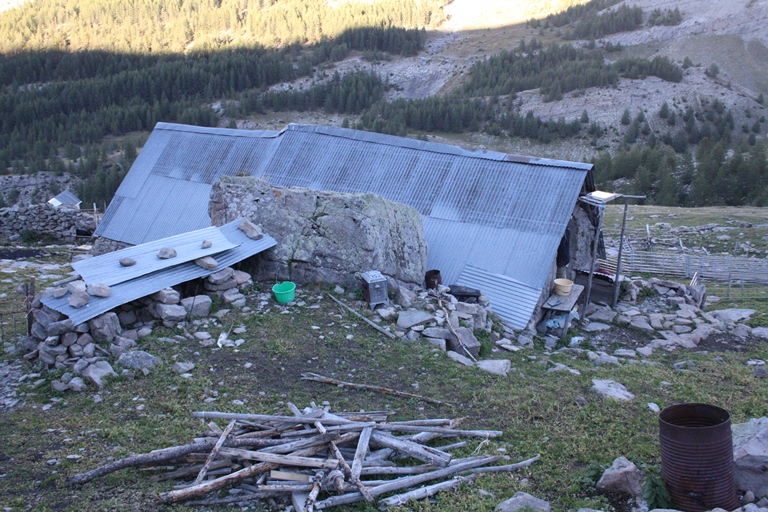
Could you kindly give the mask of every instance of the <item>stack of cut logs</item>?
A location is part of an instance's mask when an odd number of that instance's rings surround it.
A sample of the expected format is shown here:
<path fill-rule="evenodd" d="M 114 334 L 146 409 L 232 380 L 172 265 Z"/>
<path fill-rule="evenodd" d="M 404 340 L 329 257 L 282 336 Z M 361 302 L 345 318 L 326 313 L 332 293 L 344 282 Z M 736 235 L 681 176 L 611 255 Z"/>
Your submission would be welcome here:
<path fill-rule="evenodd" d="M 171 503 L 187 501 L 187 505 L 241 504 L 261 500 L 275 504 L 290 500 L 296 512 L 317 510 L 363 500 L 374 502 L 384 495 L 416 487 L 426 482 L 440 482 L 379 500 L 379 508 L 404 504 L 413 499 L 422 499 L 472 480 L 481 473 L 514 471 L 533 464 L 539 457 L 508 465 L 494 465 L 502 456 L 474 456 L 454 460 L 450 451 L 466 446 L 466 442 L 457 442 L 436 447 L 427 446 L 427 442 L 441 438 L 477 437 L 487 439 L 501 436 L 501 431 L 459 430 L 454 419 L 433 419 L 393 422 L 386 421 L 390 412 L 330 413 L 327 408 L 317 408 L 314 403 L 303 411 L 289 403 L 293 416 L 207 412 L 192 413 L 197 418 L 231 420 L 223 430 L 213 422 L 208 423 L 209 431 L 191 444 L 167 448 L 117 461 L 68 479 L 67 484 L 80 484 L 123 468 L 141 466 L 146 471 L 159 472 L 153 478 L 160 481 L 180 480 L 185 482 L 159 496 L 160 502 Z M 199 499 L 226 488 L 230 489 L 229 497 Z M 417 465 L 403 465 L 412 460 L 422 461 Z"/>

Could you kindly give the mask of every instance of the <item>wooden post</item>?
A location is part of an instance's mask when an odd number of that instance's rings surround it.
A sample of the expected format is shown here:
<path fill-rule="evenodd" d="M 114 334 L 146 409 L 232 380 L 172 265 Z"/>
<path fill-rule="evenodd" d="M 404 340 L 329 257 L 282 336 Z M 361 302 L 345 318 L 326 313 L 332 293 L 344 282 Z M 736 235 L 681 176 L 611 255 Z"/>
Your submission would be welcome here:
<path fill-rule="evenodd" d="M 620 291 L 620 284 L 621 268 L 623 247 L 628 211 L 628 199 L 626 196 L 625 199 L 622 226 L 620 236 L 615 278 L 613 296 L 612 307 L 616 307 Z"/>
<path fill-rule="evenodd" d="M 587 284 L 584 302 L 584 308 L 580 317 L 583 323 L 586 318 L 586 313 L 589 302 L 592 283 L 597 257 L 600 234 L 602 229 L 603 217 L 605 205 L 603 204 L 598 207 L 598 224 L 595 231 L 595 237 L 592 250 L 592 259 L 589 276 Z"/>
<path fill-rule="evenodd" d="M 35 284 L 36 280 L 35 277 L 32 277 L 28 286 L 27 293 L 28 302 L 27 307 L 27 334 L 31 336 L 32 335 L 31 328 L 33 323 L 32 308 L 32 303 L 34 299 L 35 293 Z"/>

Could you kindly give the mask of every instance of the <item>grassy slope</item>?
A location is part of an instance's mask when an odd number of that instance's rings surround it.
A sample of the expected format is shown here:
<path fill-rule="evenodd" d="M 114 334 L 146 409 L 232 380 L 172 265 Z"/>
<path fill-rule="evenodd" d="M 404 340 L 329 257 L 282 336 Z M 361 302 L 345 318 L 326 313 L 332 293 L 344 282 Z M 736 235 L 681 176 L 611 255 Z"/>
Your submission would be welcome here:
<path fill-rule="evenodd" d="M 390 341 L 350 316 L 342 316 L 329 300 L 319 298 L 324 289 L 298 290 L 305 304 L 280 311 L 271 304 L 267 313 L 228 317 L 207 329 L 214 335 L 242 322 L 248 328 L 240 350 L 203 348 L 195 342 L 167 344 L 156 338 L 181 331 L 160 331 L 140 342 L 140 348 L 162 357 L 165 363 L 147 376 L 115 378 L 101 394 L 102 403 L 94 403 L 95 387 L 79 394 L 52 392 L 48 382 L 34 389 L 22 385 L 25 403 L 0 417 L 3 440 L 0 457 L 0 504 L 15 510 L 158 510 L 154 496 L 171 485 L 153 483 L 147 474 L 136 470 L 124 471 L 76 488 L 63 487 L 64 478 L 115 458 L 187 442 L 204 429 L 202 421 L 188 417 L 192 410 L 217 410 L 258 413 L 286 413 L 285 401 L 300 405 L 328 400 L 334 410 L 393 409 L 399 419 L 434 417 L 465 417 L 464 427 L 503 429 L 505 436 L 482 447 L 480 453 L 495 453 L 502 447 L 514 462 L 541 452 L 542 461 L 518 474 L 485 476 L 455 493 L 438 495 L 436 503 L 417 503 L 410 510 L 471 511 L 492 510 L 495 504 L 521 489 L 551 501 L 558 511 L 587 507 L 609 510 L 607 498 L 596 494 L 592 485 L 596 465 L 607 464 L 620 454 L 651 465 L 659 462 L 656 418 L 645 403 L 655 402 L 662 407 L 681 401 L 707 401 L 730 409 L 736 422 L 768 414 L 768 389 L 750 374 L 746 359 L 768 357 L 766 344 L 752 345 L 747 351 L 703 354 L 686 351 L 656 354 L 651 358 L 662 366 L 634 364 L 595 368 L 585 357 L 573 358 L 565 353 L 548 354 L 539 348 L 513 353 L 492 353 L 491 358 L 508 357 L 515 369 L 506 379 L 459 366 L 425 342 Z M 372 393 L 342 389 L 300 380 L 301 371 L 312 371 L 351 381 L 376 384 L 416 392 L 456 404 L 455 410 Z M 589 391 L 592 378 L 614 379 L 626 385 L 638 398 L 628 404 L 602 400 Z M 170 369 L 174 360 L 195 362 L 192 379 L 183 379 Z M 582 375 L 546 372 L 551 360 L 580 370 Z M 671 363 L 689 358 L 697 364 L 692 372 L 672 371 Z M 629 333 L 630 345 L 643 341 L 643 334 Z M 467 455 L 478 445 L 477 441 L 455 456 Z M 587 397 L 588 405 L 580 407 L 575 401 L 577 396 Z M 361 505 L 342 510 L 374 510 L 371 506 Z M 46 461 L 56 458 L 61 463 L 51 467 Z M 77 461 L 65 459 L 72 454 L 83 456 Z M 40 410 L 44 404 L 53 404 L 49 411 Z M 48 381 L 60 374 L 44 375 Z M 236 398 L 246 405 L 231 404 Z M 218 394 L 215 402 L 204 402 Z"/>

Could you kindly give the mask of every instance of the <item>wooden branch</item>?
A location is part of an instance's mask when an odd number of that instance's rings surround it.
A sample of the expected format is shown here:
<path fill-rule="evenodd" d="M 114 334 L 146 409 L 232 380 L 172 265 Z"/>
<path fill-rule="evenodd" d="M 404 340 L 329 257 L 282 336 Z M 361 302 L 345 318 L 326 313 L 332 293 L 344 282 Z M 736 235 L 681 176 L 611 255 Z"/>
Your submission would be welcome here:
<path fill-rule="evenodd" d="M 445 314 L 446 322 L 450 330 L 463 350 L 467 356 L 477 363 L 477 359 L 472 355 L 462 341 L 452 324 L 450 320 L 450 316 L 448 312 L 442 303 L 442 301 L 438 296 L 438 304 L 441 309 Z"/>
<path fill-rule="evenodd" d="M 291 466 L 317 468 L 334 469 L 338 466 L 338 461 L 332 460 L 269 453 L 262 451 L 252 451 L 240 449 L 226 448 L 220 450 L 221 455 L 236 458 L 274 463 L 283 466 Z"/>
<path fill-rule="evenodd" d="M 237 420 L 232 419 L 221 435 L 219 439 L 214 446 L 206 461 L 202 467 L 198 475 L 192 485 L 198 485 L 204 478 L 211 464 L 216 457 L 222 445 L 231 432 Z"/>
<path fill-rule="evenodd" d="M 215 480 L 207 482 L 181 490 L 176 490 L 163 493 L 159 496 L 159 500 L 164 503 L 174 503 L 198 497 L 231 486 L 238 484 L 247 478 L 279 468 L 279 465 L 271 462 L 263 462 L 252 466 Z M 325 444 L 314 446 L 293 452 L 291 455 L 301 457 L 308 457 L 316 454 L 325 449 Z M 351 433 L 344 436 L 339 437 L 338 441 L 341 443 L 348 442 L 357 439 L 358 433 Z"/>
<path fill-rule="evenodd" d="M 392 449 L 423 461 L 428 464 L 432 464 L 439 467 L 444 467 L 448 465 L 452 457 L 451 455 L 440 451 L 411 441 L 400 439 L 382 432 L 372 432 L 371 440 L 381 446 Z"/>
<path fill-rule="evenodd" d="M 315 373 L 308 372 L 302 374 L 302 380 L 310 380 L 345 387 L 343 386 L 359 389 L 368 390 L 400 397 L 411 398 L 439 405 L 446 405 L 453 408 L 451 404 L 419 395 L 398 391 L 392 389 L 379 386 L 347 382 L 323 376 Z"/>
<path fill-rule="evenodd" d="M 355 476 L 335 444 L 331 441 L 330 446 L 332 451 L 337 458 L 341 466 L 348 476 L 351 483 L 352 483 L 356 486 L 367 501 L 372 503 L 374 499 L 370 492 L 360 480 Z"/>
<path fill-rule="evenodd" d="M 327 293 L 327 296 L 339 304 L 377 330 L 392 339 L 396 339 L 396 336 L 392 333 L 384 329 L 369 319 L 365 317 L 346 304 L 335 297 Z"/>
<path fill-rule="evenodd" d="M 454 489 L 460 484 L 473 481 L 478 476 L 473 474 L 466 477 L 457 476 L 450 480 L 442 482 L 397 495 L 386 498 L 380 501 L 379 507 L 382 511 L 389 507 L 402 506 L 412 500 L 420 500 L 431 496 L 443 490 Z"/>
<path fill-rule="evenodd" d="M 365 427 L 361 433 L 353 460 L 351 472 L 354 477 L 359 479 L 363 465 L 364 460 L 367 454 L 372 431 L 372 427 Z"/>
<path fill-rule="evenodd" d="M 312 425 L 319 418 L 306 415 L 299 417 L 275 415 L 250 414 L 236 413 L 200 411 L 190 413 L 192 417 L 206 419 L 232 419 L 250 421 L 262 421 L 279 423 L 308 424 Z M 324 420 L 324 424 L 336 425 L 352 423 L 350 420 L 344 419 L 335 420 L 330 418 Z"/>
<path fill-rule="evenodd" d="M 394 491 L 414 486 L 429 481 L 448 477 L 458 473 L 495 462 L 501 458 L 500 456 L 490 456 L 477 460 L 451 466 L 435 471 L 419 475 L 397 479 L 385 484 L 371 488 L 370 491 L 374 497 Z M 363 499 L 362 493 L 350 493 L 341 496 L 331 497 L 316 504 L 316 509 L 321 509 L 339 505 L 351 503 L 359 501 Z"/>
<path fill-rule="evenodd" d="M 200 452 L 207 452 L 211 450 L 215 444 L 213 441 L 209 443 L 195 443 L 187 445 L 172 447 L 145 454 L 136 455 L 110 463 L 85 473 L 69 477 L 66 481 L 66 485 L 71 485 L 82 484 L 105 475 L 121 469 L 167 461 L 193 453 Z"/>
<path fill-rule="evenodd" d="M 514 464 L 499 466 L 493 466 L 478 468 L 472 470 L 473 473 L 485 473 L 506 472 L 510 472 L 515 471 L 522 468 L 531 466 L 534 463 L 540 460 L 540 455 L 538 454 L 534 457 Z"/>
<path fill-rule="evenodd" d="M 312 485 L 312 489 L 309 494 L 306 501 L 304 512 L 314 512 L 314 505 L 321 489 L 321 482 L 325 474 L 325 471 L 319 471 L 316 476 Z M 297 512 L 301 512 L 299 509 Z"/>

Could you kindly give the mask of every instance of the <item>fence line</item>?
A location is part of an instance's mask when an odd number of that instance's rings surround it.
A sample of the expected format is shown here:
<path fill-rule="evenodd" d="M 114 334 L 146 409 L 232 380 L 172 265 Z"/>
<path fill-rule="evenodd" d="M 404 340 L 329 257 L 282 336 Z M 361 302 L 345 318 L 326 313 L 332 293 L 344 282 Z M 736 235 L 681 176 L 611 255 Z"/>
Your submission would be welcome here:
<path fill-rule="evenodd" d="M 663 252 L 635 251 L 627 251 L 622 254 L 622 274 L 645 273 L 658 274 L 691 279 L 697 272 L 700 279 L 728 282 L 735 282 L 768 284 L 768 259 L 739 258 L 730 256 L 692 255 Z M 616 267 L 616 257 L 611 256 L 606 260 L 599 260 L 599 265 L 615 273 Z"/>

